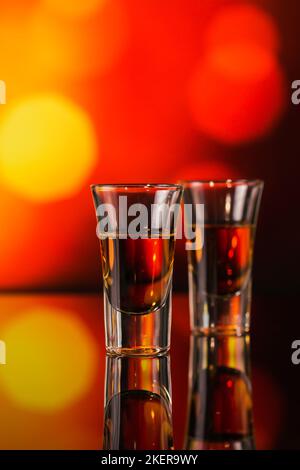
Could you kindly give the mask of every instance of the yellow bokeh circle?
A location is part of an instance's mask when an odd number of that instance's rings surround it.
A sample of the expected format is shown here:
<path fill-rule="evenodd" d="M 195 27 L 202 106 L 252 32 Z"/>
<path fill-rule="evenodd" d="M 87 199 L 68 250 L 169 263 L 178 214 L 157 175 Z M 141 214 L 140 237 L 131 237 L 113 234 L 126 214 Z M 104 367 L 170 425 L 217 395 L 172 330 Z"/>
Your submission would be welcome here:
<path fill-rule="evenodd" d="M 7 112 L 4 116 L 0 128 L 0 182 L 10 190 L 25 198 L 36 201 L 50 201 L 70 197 L 77 193 L 87 181 L 96 161 L 97 147 L 96 135 L 91 120 L 85 111 L 71 101 L 59 95 L 53 94 L 41 94 L 23 100 L 13 105 L 7 105 Z"/>
<path fill-rule="evenodd" d="M 39 410 L 45 412 L 54 412 L 74 403 L 90 390 L 97 372 L 97 346 L 94 339 L 83 322 L 71 312 L 57 309 L 43 307 L 25 312 L 8 323 L 1 333 L 1 337 L 5 340 L 7 350 L 6 365 L 1 367 L 0 382 L 0 388 L 11 400 L 22 408 Z"/>

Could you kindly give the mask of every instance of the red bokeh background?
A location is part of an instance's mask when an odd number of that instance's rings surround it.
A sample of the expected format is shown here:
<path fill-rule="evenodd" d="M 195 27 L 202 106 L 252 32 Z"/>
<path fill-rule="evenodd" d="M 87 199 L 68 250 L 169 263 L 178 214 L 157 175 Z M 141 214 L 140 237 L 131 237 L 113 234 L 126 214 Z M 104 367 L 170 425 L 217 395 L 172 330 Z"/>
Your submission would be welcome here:
<path fill-rule="evenodd" d="M 100 440 L 100 414 L 103 401 L 104 362 L 103 327 L 99 297 L 84 294 L 100 291 L 101 275 L 95 215 L 89 185 L 93 183 L 170 182 L 186 179 L 262 178 L 265 185 L 257 233 L 254 268 L 253 353 L 254 406 L 258 448 L 299 447 L 300 439 L 297 434 L 298 392 L 294 386 L 297 372 L 290 362 L 290 345 L 299 322 L 295 298 L 300 286 L 297 261 L 300 257 L 298 210 L 298 183 L 300 166 L 298 157 L 299 109 L 291 103 L 291 82 L 300 78 L 300 63 L 298 53 L 300 14 L 299 0 L 289 0 L 288 5 L 280 0 L 191 0 L 0 0 L 0 80 L 6 83 L 6 104 L 0 107 L 0 266 L 0 338 L 7 341 L 8 353 L 14 341 L 17 372 L 12 361 L 0 375 L 1 417 L 0 435 L 2 448 L 98 448 Z M 176 438 L 177 449 L 182 443 L 185 418 L 183 379 L 188 373 L 188 336 L 187 273 L 183 240 L 177 243 L 174 275 L 174 298 L 173 335 L 176 340 L 172 361 Z M 91 359 L 96 347 L 101 358 L 92 378 L 82 382 L 88 362 L 68 367 L 68 381 L 59 366 L 59 355 L 69 358 L 78 350 L 71 347 L 73 334 Z M 41 348 L 40 337 L 46 330 L 51 308 L 55 322 L 49 332 L 56 345 L 54 360 L 48 343 Z M 43 359 L 49 362 L 48 379 L 53 381 L 48 394 L 43 395 Z M 26 293 L 64 292 L 63 296 L 30 297 Z M 82 393 L 68 402 L 70 384 L 78 386 Z M 24 349 L 29 360 L 27 378 L 22 375 Z M 64 309 L 75 325 L 63 323 Z M 54 395 L 59 402 L 57 409 L 50 409 Z M 28 334 L 30 346 L 22 349 Z M 65 291 L 77 293 L 68 298 Z M 23 388 L 29 394 L 23 400 Z M 26 325 L 34 326 L 27 332 Z"/>
<path fill-rule="evenodd" d="M 39 152 L 31 148 L 36 125 L 29 107 L 27 111 L 31 141 L 26 141 L 15 125 L 14 137 L 4 135 L 6 144 L 3 158 L 0 148 L 0 185 L 1 197 L 0 214 L 3 224 L 0 236 L 0 285 L 3 290 L 98 289 L 100 279 L 95 223 L 89 185 L 96 182 L 167 182 L 185 178 L 261 177 L 266 183 L 258 234 L 256 264 L 256 289 L 275 291 L 300 286 L 293 261 L 282 248 L 286 230 L 278 220 L 294 221 L 293 195 L 297 179 L 296 140 L 297 112 L 290 103 L 290 85 L 300 68 L 296 50 L 298 3 L 290 1 L 288 10 L 279 0 L 246 2 L 237 0 L 169 1 L 108 0 L 83 2 L 63 2 L 64 6 L 53 0 L 14 2 L 1 2 L 0 39 L 0 73 L 7 86 L 7 104 L 0 108 L 0 133 L 18 106 L 29 100 L 53 93 L 75 104 L 90 122 L 97 153 L 91 165 L 71 193 L 55 193 L 55 178 L 49 170 L 44 151 L 51 150 L 51 132 Z M 73 178 L 75 160 L 73 144 L 66 140 L 51 158 L 53 166 L 60 160 L 59 175 L 66 183 Z M 38 163 L 38 175 L 45 185 L 53 186 L 52 198 L 31 197 L 27 188 L 36 184 L 26 160 L 33 155 Z M 17 145 L 21 156 L 9 177 L 1 177 L 3 159 L 10 164 Z M 299 255 L 296 230 L 289 230 L 289 243 Z M 175 287 L 187 287 L 184 274 L 175 273 Z"/>

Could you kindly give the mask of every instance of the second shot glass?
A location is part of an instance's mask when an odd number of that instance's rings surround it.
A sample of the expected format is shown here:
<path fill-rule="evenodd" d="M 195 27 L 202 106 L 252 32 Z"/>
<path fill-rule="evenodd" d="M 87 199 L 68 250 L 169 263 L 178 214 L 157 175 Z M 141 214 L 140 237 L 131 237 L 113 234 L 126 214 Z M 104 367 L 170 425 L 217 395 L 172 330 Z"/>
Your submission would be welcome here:
<path fill-rule="evenodd" d="M 256 225 L 263 188 L 263 182 L 259 180 L 227 180 L 225 181 L 197 181 L 184 183 L 184 202 L 192 207 L 191 220 L 186 220 L 186 224 L 191 224 L 190 231 L 195 234 L 197 241 L 194 248 L 190 249 L 192 245 L 188 240 L 187 246 L 191 327 L 193 331 L 205 334 L 243 334 L 249 331 L 250 325 L 250 314 L 253 252 Z M 203 210 L 201 219 L 197 221 L 196 210 L 201 205 Z"/>

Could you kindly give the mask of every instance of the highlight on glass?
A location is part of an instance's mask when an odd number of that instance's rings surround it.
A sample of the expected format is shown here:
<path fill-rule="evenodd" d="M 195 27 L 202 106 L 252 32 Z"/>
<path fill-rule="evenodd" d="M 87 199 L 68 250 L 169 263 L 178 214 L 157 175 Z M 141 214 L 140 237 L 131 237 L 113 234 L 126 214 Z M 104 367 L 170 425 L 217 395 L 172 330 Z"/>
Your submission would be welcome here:
<path fill-rule="evenodd" d="M 188 262 L 189 294 L 191 329 L 203 334 L 242 334 L 250 330 L 251 289 L 253 250 L 258 213 L 263 189 L 263 182 L 259 180 L 228 180 L 224 181 L 193 181 L 184 183 L 184 201 L 194 207 L 200 204 L 204 205 L 204 223 L 199 225 L 194 217 L 184 223 L 197 225 L 193 228 L 198 240 L 196 249 L 187 250 Z"/>
<path fill-rule="evenodd" d="M 182 189 L 181 185 L 155 184 L 130 184 L 126 185 L 91 185 L 97 220 L 97 234 L 100 240 L 100 245 L 103 279 L 106 349 L 109 354 L 149 355 L 162 354 L 170 348 L 171 300 L 176 225 L 179 218 Z"/>
<path fill-rule="evenodd" d="M 173 450 L 173 436 L 171 390 L 170 360 L 168 355 L 151 357 L 110 356 L 106 357 L 105 407 L 103 445 L 103 450 Z"/>

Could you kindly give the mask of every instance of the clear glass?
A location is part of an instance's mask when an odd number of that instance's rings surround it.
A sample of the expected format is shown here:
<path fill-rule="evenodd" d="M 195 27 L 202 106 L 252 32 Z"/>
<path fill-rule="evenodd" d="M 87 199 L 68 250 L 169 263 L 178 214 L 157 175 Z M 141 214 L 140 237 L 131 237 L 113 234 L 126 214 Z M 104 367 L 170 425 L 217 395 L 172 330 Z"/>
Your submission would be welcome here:
<path fill-rule="evenodd" d="M 202 204 L 204 208 L 204 222 L 193 228 L 199 239 L 196 249 L 187 249 L 189 284 L 189 297 L 191 321 L 191 329 L 203 334 L 242 334 L 249 331 L 250 321 L 252 265 L 254 241 L 258 212 L 263 189 L 263 182 L 258 180 L 252 181 L 243 180 L 233 181 L 204 181 L 186 182 L 184 196 L 185 204 L 191 204 L 193 209 L 193 218 L 185 223 L 194 224 L 196 205 Z"/>
<path fill-rule="evenodd" d="M 107 356 L 106 365 L 105 403 L 104 422 L 103 449 L 108 450 L 173 450 L 173 436 L 170 368 L 169 355 L 152 357 Z"/>
<path fill-rule="evenodd" d="M 147 355 L 162 354 L 170 348 L 171 303 L 172 280 L 175 244 L 175 232 L 180 206 L 182 187 L 178 185 L 147 184 L 131 185 L 92 185 L 92 191 L 98 223 L 97 231 L 100 241 L 103 282 L 106 341 L 107 352 L 111 354 Z"/>
<path fill-rule="evenodd" d="M 193 450 L 248 450 L 255 449 L 255 443 L 253 425 L 252 386 L 250 376 L 250 341 L 249 336 L 232 336 L 228 335 L 208 336 L 198 335 L 191 337 L 189 379 L 189 393 L 188 416 L 185 449 Z"/>

